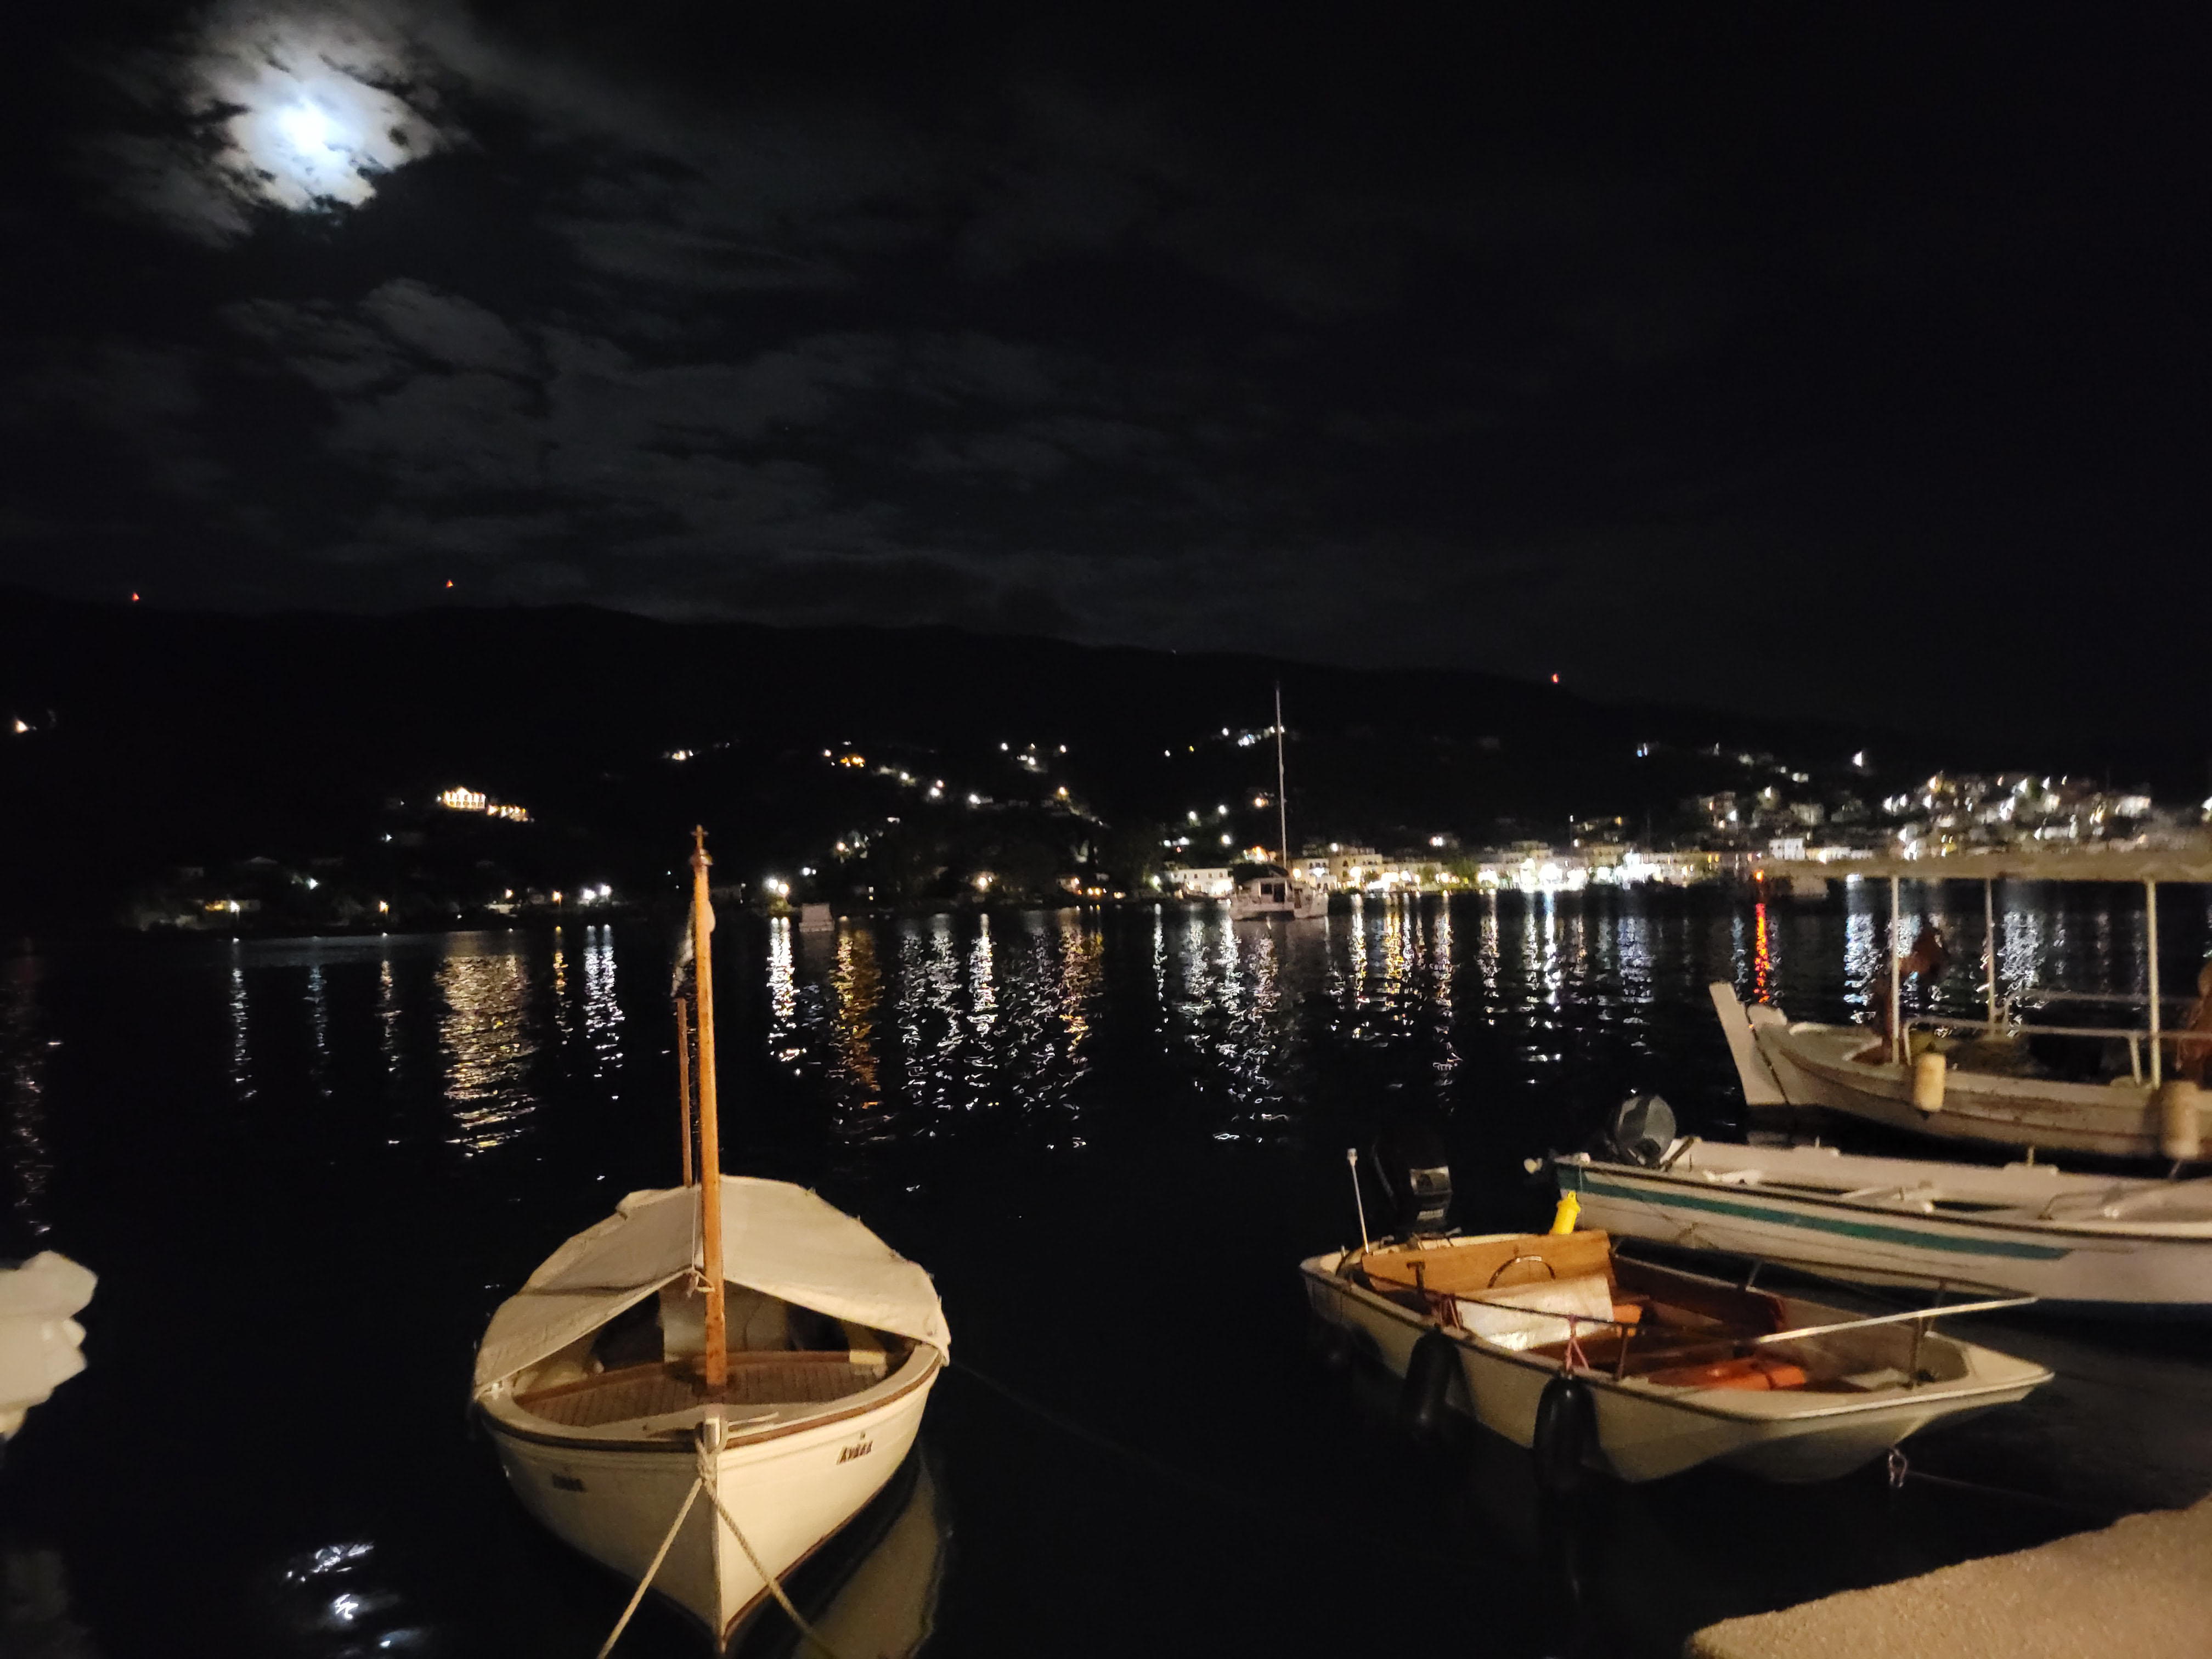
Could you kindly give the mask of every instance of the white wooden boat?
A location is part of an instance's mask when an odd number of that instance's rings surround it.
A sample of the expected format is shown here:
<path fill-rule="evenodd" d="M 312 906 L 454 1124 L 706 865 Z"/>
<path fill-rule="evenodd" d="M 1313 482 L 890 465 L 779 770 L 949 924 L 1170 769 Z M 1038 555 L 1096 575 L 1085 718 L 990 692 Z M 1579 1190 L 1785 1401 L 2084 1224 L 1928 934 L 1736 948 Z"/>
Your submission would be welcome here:
<path fill-rule="evenodd" d="M 1407 1381 L 1409 1397 L 1425 1386 L 1489 1430 L 1537 1451 L 1540 1471 L 1566 1460 L 1640 1483 L 1711 1462 L 1784 1483 L 1820 1480 L 1847 1474 L 1930 1425 L 2019 1400 L 2052 1376 L 2048 1370 L 1936 1332 L 1928 1311 L 1869 1317 L 1799 1297 L 1768 1292 L 1617 1255 L 1603 1231 L 1438 1237 L 1314 1256 L 1300 1265 L 1313 1315 Z M 1577 1413 L 1547 1406 L 1579 1395 L 1589 1415 L 1563 1449 L 1559 1438 Z M 1952 1313 L 2020 1304 L 2008 1298 L 1954 1307 Z"/>
<path fill-rule="evenodd" d="M 709 1499 L 718 1496 L 762 1566 L 780 1578 L 835 1534 L 877 1494 L 911 1449 L 950 1342 L 928 1275 L 817 1196 L 785 1183 L 724 1176 L 722 1273 L 729 1318 L 725 1382 L 716 1389 L 704 1380 L 700 1187 L 631 1194 L 611 1218 L 566 1243 L 494 1316 L 477 1358 L 474 1395 L 510 1483 L 525 1509 L 559 1537 L 633 1584 L 643 1577 L 695 1483 L 705 1474 L 711 1490 L 693 1503 L 653 1583 L 726 1644 L 770 1595 L 765 1578 Z"/>
<path fill-rule="evenodd" d="M 477 1353 L 472 1397 L 520 1502 L 555 1534 L 637 1587 L 630 1608 L 649 1587 L 698 1620 L 720 1653 L 770 1597 L 795 1614 L 781 1580 L 850 1522 L 884 1486 L 912 1449 L 931 1389 L 946 1362 L 950 1336 L 929 1275 L 893 1252 L 860 1223 L 797 1186 L 720 1174 L 704 835 L 694 856 L 693 947 L 697 967 L 698 1182 L 692 1182 L 689 1064 L 679 1064 L 684 1101 L 684 1186 L 629 1194 L 611 1217 L 568 1241 L 495 1313 Z M 678 1056 L 687 1056 L 690 1034 L 678 1001 Z"/>
<path fill-rule="evenodd" d="M 1846 1156 L 1832 1147 L 1768 1147 L 1693 1140 L 1680 1142 L 1656 1166 L 1583 1154 L 1553 1160 L 1560 1191 L 1575 1193 L 1589 1222 L 1613 1234 L 1813 1267 L 1834 1277 L 1869 1283 L 1971 1282 L 2033 1294 L 2045 1310 L 2150 1318 L 2212 1317 L 2212 1179 L 2167 1181 L 2065 1172 L 2050 1164 L 2011 1164 L 2000 1168 L 1913 1159 Z"/>
<path fill-rule="evenodd" d="M 74 1316 L 87 1306 L 98 1281 L 89 1271 L 60 1254 L 45 1251 L 14 1269 L 0 1269 L 0 1443 L 12 1437 L 22 1426 L 28 1410 L 49 1398 L 55 1388 L 85 1370 L 82 1346 L 86 1333 Z"/>
<path fill-rule="evenodd" d="M 2212 1123 L 2212 1105 L 2194 1082 L 2176 1077 L 2175 1060 L 2212 1045 L 2212 1034 L 2175 1030 L 2166 1018 L 2168 1005 L 2188 1000 L 2161 994 L 2158 962 L 2157 896 L 2160 884 L 2212 883 L 2212 858 L 2127 852 L 1991 852 L 1944 858 L 1857 860 L 1843 867 L 1783 863 L 1765 866 L 1766 879 L 1887 878 L 1893 945 L 1886 993 L 1886 1029 L 1790 1020 L 1778 1006 L 1740 1004 L 1731 986 L 1715 984 L 1711 991 L 1749 1105 L 1822 1109 L 1912 1133 L 2008 1147 L 2175 1162 L 2201 1159 Z M 2142 884 L 2146 892 L 2148 983 L 2142 990 L 2005 994 L 1989 943 L 1996 935 L 1995 884 L 2002 880 Z M 1906 1016 L 1897 948 L 1899 883 L 1974 879 L 1984 887 L 1984 1006 L 1980 1019 L 1956 1011 Z M 2143 1009 L 2142 1026 L 2075 1026 L 2023 1020 L 2021 1005 L 2054 994 L 2058 1001 L 2121 1003 Z M 2052 1039 L 2114 1052 L 2118 1071 L 2083 1079 L 2057 1072 L 2033 1052 Z"/>

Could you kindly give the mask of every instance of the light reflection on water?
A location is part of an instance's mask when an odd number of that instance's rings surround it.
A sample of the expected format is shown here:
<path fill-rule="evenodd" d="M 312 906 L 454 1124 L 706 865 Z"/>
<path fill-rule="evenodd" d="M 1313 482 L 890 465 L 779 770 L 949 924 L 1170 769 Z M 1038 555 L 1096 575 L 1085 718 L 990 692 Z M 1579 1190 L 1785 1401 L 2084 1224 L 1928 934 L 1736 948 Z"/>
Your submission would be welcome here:
<path fill-rule="evenodd" d="M 52 1229 L 45 1211 L 46 1191 L 53 1174 L 52 1155 L 46 1142 L 45 1074 L 53 1041 L 47 1036 L 40 997 L 45 972 L 40 957 L 27 955 L 9 960 L 0 975 L 0 1110 L 4 1110 L 7 1132 L 8 1161 L 13 1174 L 11 1206 L 26 1235 L 42 1241 Z"/>
<path fill-rule="evenodd" d="M 1885 981 L 1886 890 L 1859 883 L 1844 905 L 1636 892 L 1367 902 L 1310 922 L 1232 923 L 1220 906 L 848 921 L 823 933 L 726 915 L 716 950 L 727 1164 L 813 1183 L 933 1269 L 976 1364 L 1183 1468 L 1218 1454 L 1156 1413 L 1158 1353 L 1187 1331 L 1221 1357 L 1178 1382 L 1181 1421 L 1237 1424 L 1271 1451 L 1222 1480 L 1292 1515 L 1312 1479 L 1335 1480 L 1327 1513 L 1403 1512 L 1503 1606 L 1521 1569 L 1509 1533 L 1409 1489 L 1392 1494 L 1388 1386 L 1370 1413 L 1299 1367 L 1289 1264 L 1350 1231 L 1343 1150 L 1401 1109 L 1441 1119 L 1468 1222 L 1538 1225 L 1547 1211 L 1520 1160 L 1579 1142 L 1623 1092 L 1661 1090 L 1695 1133 L 1738 1133 L 1734 1074 L 1704 989 L 1719 977 L 1812 1019 L 1866 1013 Z M 206 1524 L 128 1558 L 143 1607 L 85 1600 L 87 1619 L 125 1630 L 104 1651 L 155 1651 L 173 1620 L 222 1628 L 242 1536 L 273 1571 L 345 1565 L 295 1581 L 296 1653 L 321 1656 L 392 1637 L 447 1651 L 592 1652 L 623 1595 L 538 1538 L 459 1420 L 468 1354 L 491 1308 L 567 1233 L 604 1216 L 619 1193 L 675 1179 L 667 927 L 563 926 L 562 930 L 285 944 L 166 941 L 98 961 L 0 960 L 0 1104 L 10 1249 L 47 1241 L 94 1265 L 120 1318 L 88 1320 L 101 1346 L 32 1432 L 80 1437 L 41 1465 L 34 1444 L 0 1470 L 21 1516 L 63 1512 L 89 1488 L 159 1516 L 135 1453 L 101 1428 L 134 1411 L 156 1369 L 193 1423 Z M 945 1652 L 996 1650 L 972 1611 L 1061 1593 L 1092 1609 L 1164 1601 L 1194 1541 L 1176 1535 L 1110 1585 L 1096 1563 L 1176 1520 L 1176 1498 L 1078 1461 L 1090 1453 L 967 1397 L 957 1376 L 932 1419 L 954 1505 L 975 1519 Z M 2192 1498 L 2212 1456 L 2201 1429 L 2202 1370 L 2114 1359 L 2116 1407 L 2062 1395 L 1929 1444 L 1915 1466 L 2136 1506 Z M 269 1342 L 342 1354 L 368 1329 L 411 1332 L 373 1361 L 337 1366 L 314 1396 L 248 1385 L 224 1346 L 242 1339 L 173 1295 L 178 1260 L 237 1258 L 274 1232 L 349 1293 L 287 1299 Z M 2004 888 L 1997 915 L 2003 981 L 2091 988 L 2142 971 L 2142 918 L 2121 894 L 2056 908 L 2040 890 Z M 1137 1235 L 1195 1238 L 1216 1303 L 1182 1297 L 1149 1344 L 1099 1345 L 1070 1289 L 1115 1283 Z M 2021 1542 L 2002 1499 L 1930 1513 L 1929 1565 Z M 1282 1540 L 1200 1513 L 1209 1562 L 1244 1586 L 1279 1580 Z M 1717 1548 L 1680 1551 L 1676 1581 L 1732 1613 L 1756 1606 L 1765 1584 Z M 1980 895 L 1931 903 L 1953 945 L 1943 998 L 1979 1006 Z M 1642 1544 L 1615 1577 L 1633 1655 L 1680 1651 L 1683 1623 L 1650 1608 Z M 1850 1517 L 1795 1564 L 1810 1592 L 1881 1576 Z M 1654 1488 L 1626 1495 L 1613 1513 L 1645 1544 L 1725 1504 Z M 1284 1597 L 1260 1644 L 1282 1654 L 1359 1650 L 1307 1632 L 1305 1605 Z M 2168 979 L 2181 988 L 2205 937 L 2194 903 L 2163 916 Z M 547 1640 L 447 1638 L 550 1604 Z M 645 1657 L 689 1651 L 690 1631 L 628 1634 Z M 1085 1650 L 1048 1621 L 1030 1634 L 1037 1650 Z M 106 1547 L 68 1563 L 74 1580 L 98 1583 Z M 1729 1502 L 1764 1516 L 1772 1495 L 1737 1486 Z M 398 1595 L 380 1613 L 338 1596 Z M 1502 1638 L 1506 1656 L 1558 1650 Z"/>
<path fill-rule="evenodd" d="M 471 1157 L 505 1146 L 526 1132 L 538 1103 L 527 1084 L 527 1066 L 537 1046 L 530 1032 L 530 981 L 523 957 L 511 950 L 490 953 L 457 939 L 434 974 L 443 1006 L 439 1029 L 453 1127 L 448 1143 Z M 556 988 L 556 1009 L 566 1005 Z"/>

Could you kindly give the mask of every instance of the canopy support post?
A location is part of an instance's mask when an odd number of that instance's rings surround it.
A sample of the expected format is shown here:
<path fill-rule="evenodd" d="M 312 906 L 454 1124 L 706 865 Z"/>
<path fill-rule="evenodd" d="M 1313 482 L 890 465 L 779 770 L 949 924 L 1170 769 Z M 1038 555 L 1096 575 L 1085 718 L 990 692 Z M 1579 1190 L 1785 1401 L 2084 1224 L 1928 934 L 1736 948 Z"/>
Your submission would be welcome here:
<path fill-rule="evenodd" d="M 1994 908 L 1994 879 L 1984 878 L 1984 896 L 1987 1019 L 1993 1036 L 1997 1022 L 1997 943 Z"/>
<path fill-rule="evenodd" d="M 712 917 L 703 827 L 695 828 L 693 916 L 698 1059 L 699 1171 L 702 1186 L 702 1266 L 704 1280 L 704 1373 L 708 1391 L 717 1398 L 727 1384 L 726 1321 L 723 1278 L 720 1174 L 711 966 Z"/>
<path fill-rule="evenodd" d="M 2149 1057 L 2148 1085 L 2154 1092 L 2160 1087 L 2162 1075 L 2160 985 L 2159 966 L 2159 939 L 2157 910 L 2157 882 L 2154 879 L 2146 879 Z"/>
<path fill-rule="evenodd" d="M 1888 933 L 1889 977 L 1889 1018 L 1893 1062 L 1904 1064 L 1909 1048 L 1901 1021 L 1901 957 L 1898 950 L 1899 918 L 1899 879 L 1894 873 L 1889 878 L 1890 902 L 1890 919 Z"/>

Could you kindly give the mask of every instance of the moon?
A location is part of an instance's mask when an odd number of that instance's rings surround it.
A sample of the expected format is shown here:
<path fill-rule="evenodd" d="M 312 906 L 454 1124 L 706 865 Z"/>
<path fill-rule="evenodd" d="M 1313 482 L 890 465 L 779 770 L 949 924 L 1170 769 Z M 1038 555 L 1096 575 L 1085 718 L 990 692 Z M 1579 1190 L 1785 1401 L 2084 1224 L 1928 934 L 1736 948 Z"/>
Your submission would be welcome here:
<path fill-rule="evenodd" d="M 201 92 L 208 106 L 223 109 L 222 171 L 234 191 L 264 204 L 305 213 L 358 207 L 371 199 L 384 176 L 442 147 L 445 135 L 410 98 L 412 65 L 398 44 L 336 23 L 302 15 L 261 20 L 221 43 L 201 61 Z"/>

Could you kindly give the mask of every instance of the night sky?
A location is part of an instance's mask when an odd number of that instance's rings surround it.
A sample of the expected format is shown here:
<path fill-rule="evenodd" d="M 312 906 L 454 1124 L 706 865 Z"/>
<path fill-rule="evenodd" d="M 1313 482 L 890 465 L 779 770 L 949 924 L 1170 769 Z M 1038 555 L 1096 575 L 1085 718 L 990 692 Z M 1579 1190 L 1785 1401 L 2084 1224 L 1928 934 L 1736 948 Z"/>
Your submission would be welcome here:
<path fill-rule="evenodd" d="M 18 18 L 7 66 L 1 580 L 74 595 L 227 610 L 566 602 L 792 623 L 934 622 L 1097 641 L 1550 675 L 1590 693 L 1882 719 L 1927 730 L 2201 729 L 2207 665 L 2208 58 L 2196 8 L 1524 7 L 1474 11 L 1038 6 L 1008 11 L 613 3 L 125 6 L 90 2 Z"/>

